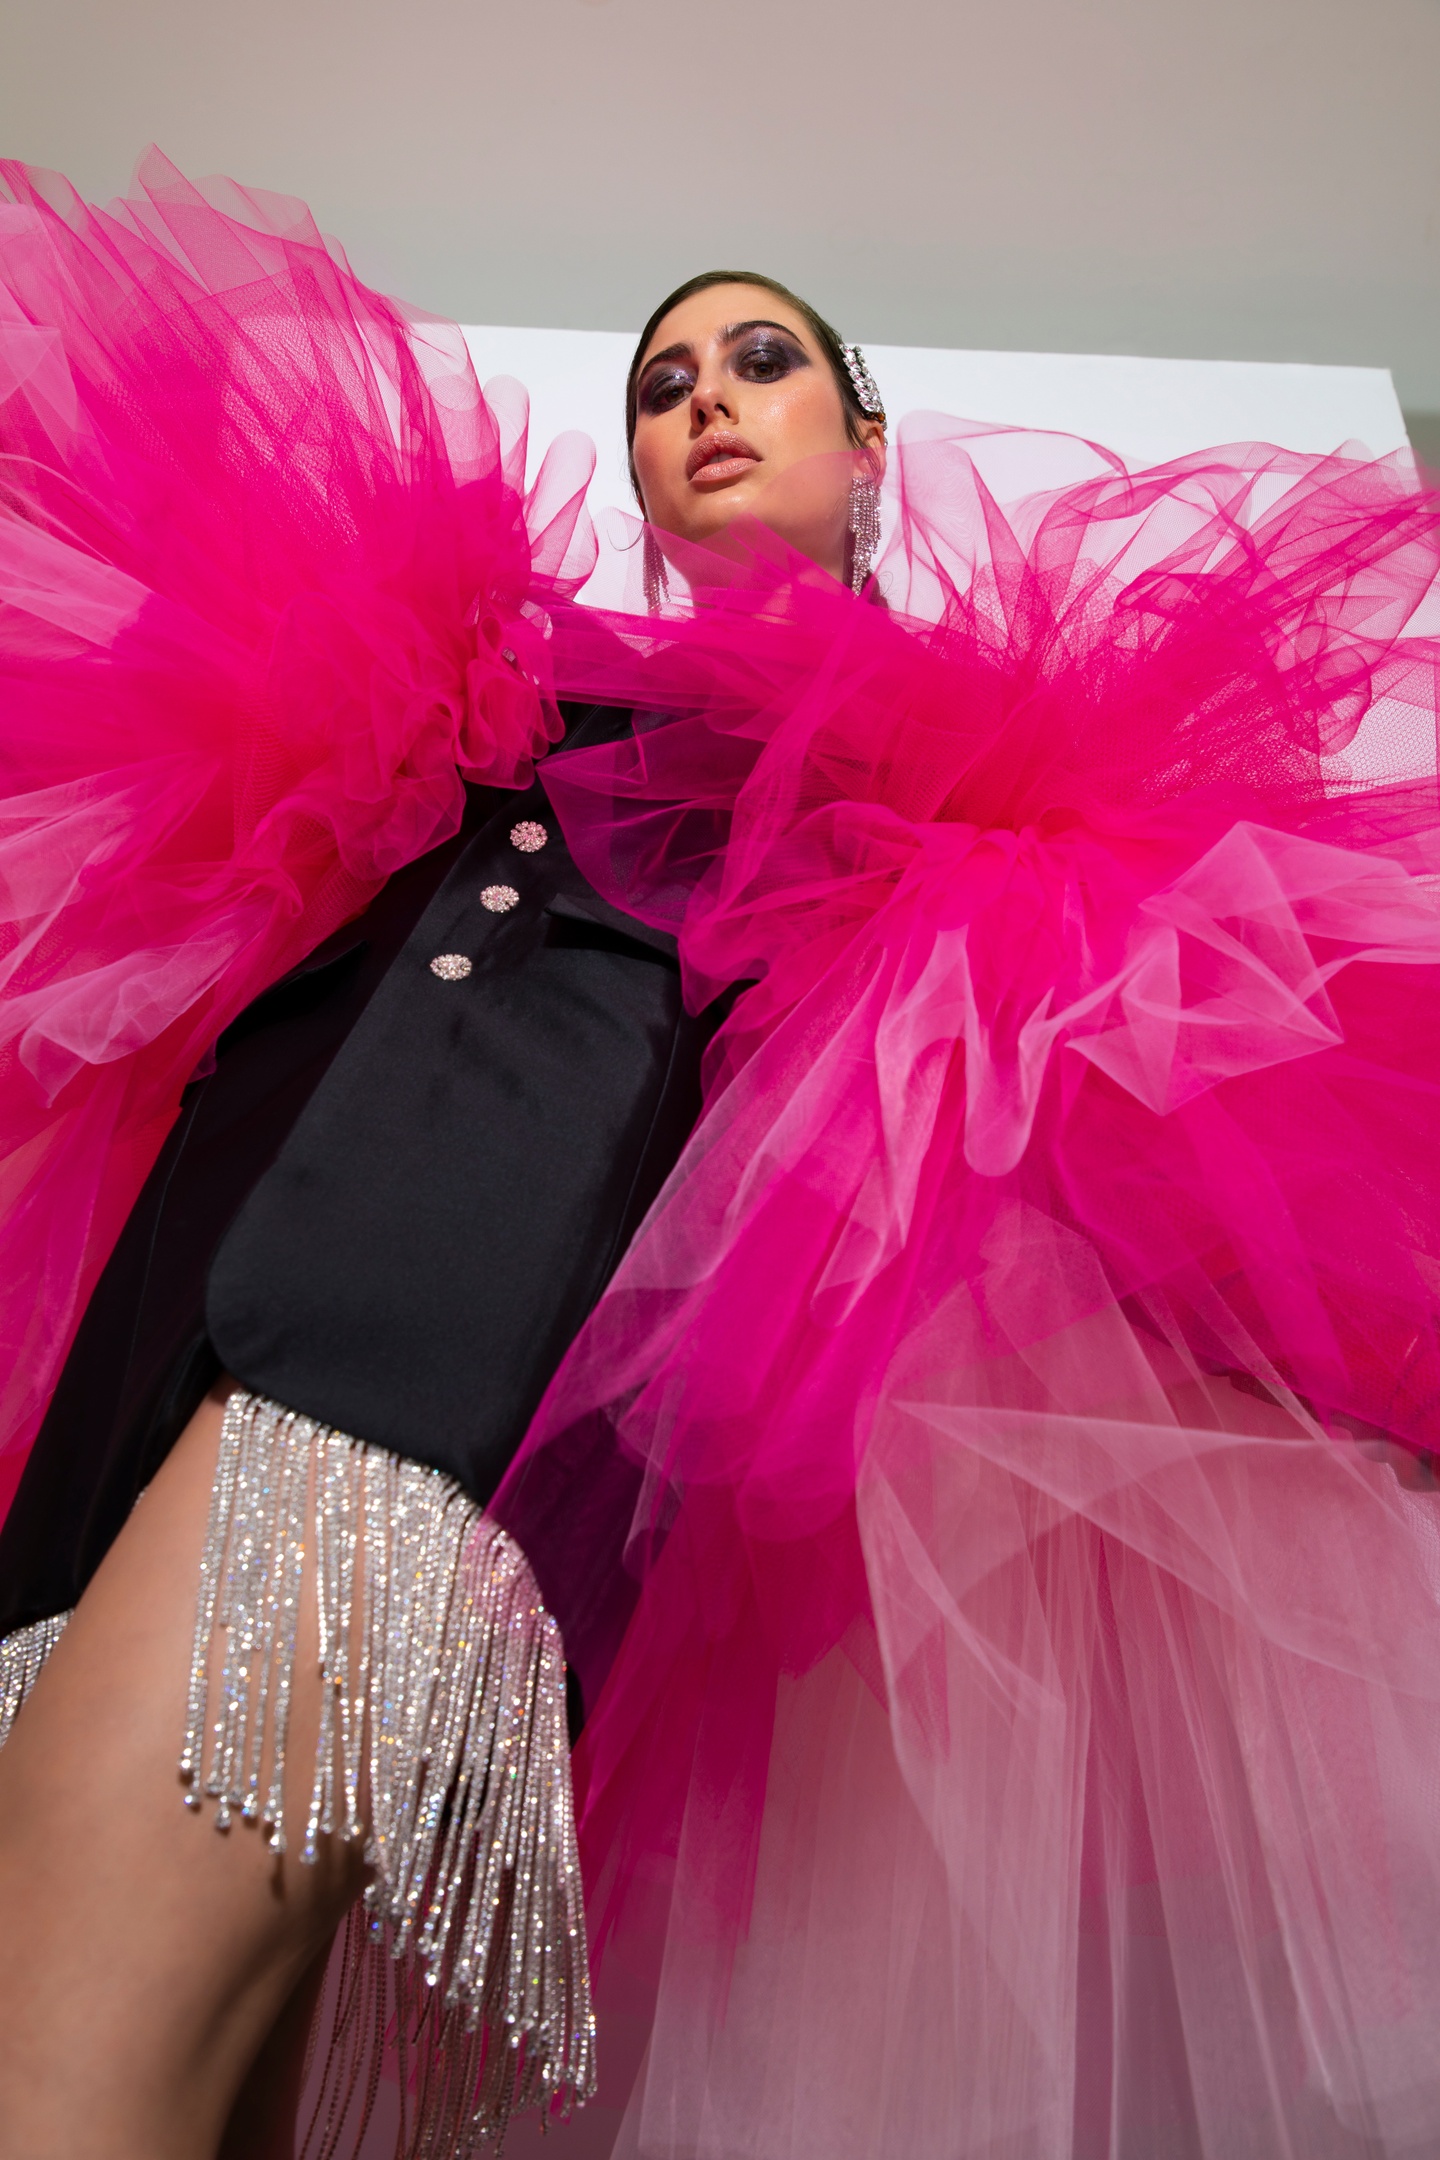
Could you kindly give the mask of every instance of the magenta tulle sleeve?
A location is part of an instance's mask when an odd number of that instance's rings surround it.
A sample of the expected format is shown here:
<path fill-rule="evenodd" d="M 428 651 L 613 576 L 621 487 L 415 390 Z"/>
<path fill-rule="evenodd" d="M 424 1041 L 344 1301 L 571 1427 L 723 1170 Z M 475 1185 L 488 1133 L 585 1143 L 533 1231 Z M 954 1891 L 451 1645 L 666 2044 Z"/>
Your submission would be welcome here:
<path fill-rule="evenodd" d="M 80 1305 L 174 1111 L 184 1080 L 237 1009 L 363 904 L 390 872 L 457 827 L 463 778 L 515 785 L 559 731 L 533 594 L 569 590 L 567 557 L 584 564 L 583 500 L 551 471 L 526 505 L 523 399 L 495 409 L 481 395 L 458 330 L 404 312 L 362 286 L 296 203 L 217 187 L 206 197 L 152 153 L 135 199 L 94 211 L 55 177 L 5 165 L 0 214 L 0 896 L 0 1282 L 0 1506 L 7 1495 Z"/>
<path fill-rule="evenodd" d="M 1003 506 L 982 477 L 986 440 L 942 425 L 918 427 L 894 455 L 902 522 L 882 572 L 890 608 L 855 602 L 757 531 L 716 560 L 685 559 L 697 604 L 628 631 L 633 681 L 668 717 L 614 748 L 555 759 L 546 781 L 577 856 L 611 897 L 677 929 L 694 1002 L 749 982 L 715 1046 L 704 1122 L 548 1397 L 497 1509 L 538 1561 L 591 1708 L 579 1762 L 602 2005 L 654 2020 L 621 2151 L 709 2160 L 1100 2160 L 1103 2155 L 1418 2155 L 1440 2119 L 1440 1493 L 1440 813 L 1435 782 L 1437 505 L 1407 465 L 1239 448 L 1134 477 L 1109 459 L 1067 490 Z M 583 620 L 566 631 L 577 673 L 626 670 Z"/>

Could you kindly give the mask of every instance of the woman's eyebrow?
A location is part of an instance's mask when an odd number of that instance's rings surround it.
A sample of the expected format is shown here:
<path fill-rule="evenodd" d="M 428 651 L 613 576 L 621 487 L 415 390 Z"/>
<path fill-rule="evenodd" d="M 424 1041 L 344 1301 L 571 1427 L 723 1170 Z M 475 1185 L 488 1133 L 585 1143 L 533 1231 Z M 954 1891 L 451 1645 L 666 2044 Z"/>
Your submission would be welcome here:
<path fill-rule="evenodd" d="M 797 344 L 802 344 L 800 334 L 790 326 L 767 318 L 754 318 L 723 327 L 719 334 L 722 343 L 730 344 L 755 328 L 769 328 L 780 332 Z"/>
<path fill-rule="evenodd" d="M 642 375 L 658 363 L 684 357 L 693 357 L 693 349 L 688 342 L 680 342 L 667 347 L 649 356 L 643 364 L 641 371 Z"/>

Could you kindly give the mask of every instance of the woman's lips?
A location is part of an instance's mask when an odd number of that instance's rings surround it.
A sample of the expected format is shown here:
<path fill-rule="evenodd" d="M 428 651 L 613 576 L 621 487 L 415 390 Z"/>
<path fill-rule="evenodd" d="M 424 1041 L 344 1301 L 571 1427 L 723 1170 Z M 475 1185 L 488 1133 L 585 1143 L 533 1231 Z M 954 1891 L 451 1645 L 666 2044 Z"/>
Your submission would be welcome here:
<path fill-rule="evenodd" d="M 720 430 L 703 436 L 692 448 L 686 462 L 686 478 L 697 488 L 709 489 L 726 485 L 743 475 L 751 466 L 760 461 L 759 454 L 741 437 L 733 432 Z"/>

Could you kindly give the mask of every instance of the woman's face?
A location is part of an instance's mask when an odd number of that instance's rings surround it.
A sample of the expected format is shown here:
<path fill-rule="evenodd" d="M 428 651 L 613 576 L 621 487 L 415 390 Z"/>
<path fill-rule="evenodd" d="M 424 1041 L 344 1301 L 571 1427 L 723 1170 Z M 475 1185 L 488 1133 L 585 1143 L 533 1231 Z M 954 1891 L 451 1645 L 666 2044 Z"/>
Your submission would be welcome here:
<path fill-rule="evenodd" d="M 652 525 L 690 541 L 709 542 L 740 514 L 758 513 L 781 537 L 839 578 L 844 571 L 852 442 L 847 434 L 843 402 L 832 369 L 804 319 L 767 289 L 740 283 L 706 288 L 672 309 L 655 329 L 639 370 L 633 456 L 646 516 Z M 883 444 L 883 422 L 863 421 L 861 438 L 869 445 Z M 801 474 L 792 469 L 828 454 L 828 462 Z"/>

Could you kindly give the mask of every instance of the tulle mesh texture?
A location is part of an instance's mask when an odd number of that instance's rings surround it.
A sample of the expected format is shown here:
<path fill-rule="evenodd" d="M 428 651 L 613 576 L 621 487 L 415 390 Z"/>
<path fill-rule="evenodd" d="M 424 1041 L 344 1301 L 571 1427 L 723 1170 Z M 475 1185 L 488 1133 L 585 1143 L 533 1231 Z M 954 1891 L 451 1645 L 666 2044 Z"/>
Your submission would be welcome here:
<path fill-rule="evenodd" d="M 152 153 L 134 200 L 90 210 L 56 176 L 0 165 L 0 1103 L 0 1278 L 8 1287 L 0 1327 L 0 1505 L 6 1498 L 79 1307 L 160 1141 L 187 1075 L 236 1010 L 363 904 L 387 874 L 457 827 L 465 778 L 519 785 L 559 730 L 535 594 L 575 583 L 594 553 L 578 494 L 553 462 L 525 501 L 524 397 L 512 384 L 495 405 L 482 398 L 458 330 L 400 308 L 363 288 L 297 203 L 216 185 L 208 198 Z"/>
<path fill-rule="evenodd" d="M 532 1554 L 591 1704 L 579 1767 L 602 2017 L 646 2009 L 654 2028 L 618 2151 L 682 2160 L 1008 2160 L 1420 2154 L 1440 2119 L 1440 2049 L 1430 2012 L 1440 1974 L 1440 1496 L 1435 1491 L 1440 1263 L 1440 920 L 1432 611 L 1440 510 L 1404 460 L 1304 459 L 1248 445 L 1134 476 L 1110 460 L 1053 497 L 1002 504 L 983 474 L 1003 442 L 922 422 L 891 460 L 900 520 L 882 576 L 890 608 L 855 604 L 759 528 L 683 565 L 691 602 L 648 624 L 560 624 L 558 667 L 655 708 L 633 742 L 553 760 L 546 782 L 576 856 L 610 897 L 677 930 L 694 1003 L 736 978 L 752 982 L 714 1047 L 705 1119 L 544 1405 L 495 1511 Z M 1355 750 L 1378 712 L 1398 746 L 1387 785 L 1356 785 Z"/>

